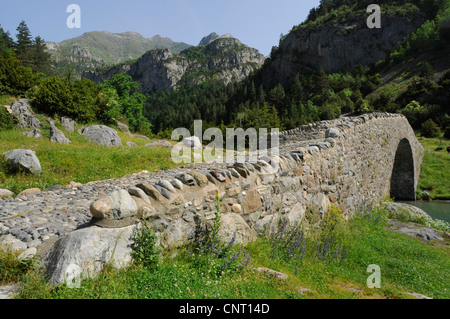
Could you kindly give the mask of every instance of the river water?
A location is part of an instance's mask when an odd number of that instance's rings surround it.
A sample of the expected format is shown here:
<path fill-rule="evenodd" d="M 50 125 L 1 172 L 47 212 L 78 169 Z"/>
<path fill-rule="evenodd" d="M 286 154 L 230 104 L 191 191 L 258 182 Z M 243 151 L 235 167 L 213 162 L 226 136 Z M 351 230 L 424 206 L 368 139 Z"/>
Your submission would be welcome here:
<path fill-rule="evenodd" d="M 437 219 L 443 220 L 449 222 L 450 222 L 450 201 L 408 201 L 404 203 L 406 203 L 417 207 L 421 209 L 430 215 L 432 218 Z"/>

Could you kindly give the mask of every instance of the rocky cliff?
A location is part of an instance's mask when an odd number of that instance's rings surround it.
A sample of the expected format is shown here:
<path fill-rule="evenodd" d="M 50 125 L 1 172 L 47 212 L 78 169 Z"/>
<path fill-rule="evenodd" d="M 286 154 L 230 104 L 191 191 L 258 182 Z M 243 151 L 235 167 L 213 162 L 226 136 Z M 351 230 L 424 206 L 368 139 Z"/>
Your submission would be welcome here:
<path fill-rule="evenodd" d="M 293 29 L 281 42 L 279 48 L 273 51 L 263 70 L 263 82 L 266 87 L 270 87 L 278 83 L 286 84 L 305 69 L 316 70 L 322 68 L 328 73 L 340 71 L 350 71 L 358 64 L 365 66 L 375 63 L 387 56 L 399 41 L 415 31 L 421 26 L 425 19 L 424 15 L 419 12 L 414 12 L 407 15 L 397 15 L 381 12 L 381 28 L 369 29 L 366 24 L 368 14 L 363 13 L 353 14 L 343 17 L 339 16 L 324 22 L 305 24 Z"/>
<path fill-rule="evenodd" d="M 204 81 L 220 81 L 227 84 L 233 81 L 241 81 L 262 65 L 265 58 L 258 51 L 243 44 L 237 39 L 227 35 L 217 38 L 212 34 L 201 41 L 205 45 L 189 48 L 177 54 L 168 49 L 151 50 L 145 54 L 134 63 L 130 65 L 121 65 L 112 68 L 103 73 L 91 72 L 85 72 L 83 76 L 97 82 L 111 78 L 113 74 L 124 72 L 141 84 L 141 91 L 146 92 L 176 89 L 182 83 L 189 83 L 198 84 Z"/>

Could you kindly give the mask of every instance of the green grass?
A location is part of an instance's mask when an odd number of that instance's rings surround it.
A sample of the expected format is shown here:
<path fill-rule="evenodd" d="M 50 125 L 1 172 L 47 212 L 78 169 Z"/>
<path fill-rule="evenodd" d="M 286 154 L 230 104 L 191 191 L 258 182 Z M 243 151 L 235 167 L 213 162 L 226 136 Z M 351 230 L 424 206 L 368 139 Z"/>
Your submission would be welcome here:
<path fill-rule="evenodd" d="M 445 244 L 428 243 L 385 229 L 387 218 L 376 210 L 370 217 L 359 215 L 349 221 L 342 221 L 335 226 L 332 237 L 350 252 L 343 261 L 329 260 L 320 260 L 314 257 L 314 240 L 320 233 L 313 233 L 307 236 L 308 245 L 303 261 L 271 254 L 272 246 L 268 238 L 261 238 L 245 247 L 251 256 L 251 264 L 243 269 L 216 273 L 206 264 L 196 263 L 185 249 L 179 250 L 174 258 L 173 251 L 162 255 L 162 260 L 156 269 L 135 266 L 119 271 L 108 268 L 95 279 L 84 280 L 79 289 L 71 289 L 64 285 L 50 286 L 34 271 L 29 272 L 23 279 L 19 298 L 68 299 L 207 299 L 259 299 L 326 298 L 334 299 L 397 298 L 413 298 L 408 293 L 416 292 L 434 298 L 448 299 L 450 295 L 450 252 L 448 238 Z M 373 263 L 381 267 L 381 289 L 371 289 L 367 287 L 366 282 L 369 275 L 366 268 Z M 277 279 L 256 271 L 254 267 L 266 267 L 288 274 L 288 280 Z M 303 295 L 297 292 L 303 287 L 311 290 Z"/>
<path fill-rule="evenodd" d="M 69 145 L 58 144 L 50 142 L 48 132 L 45 125 L 42 130 L 43 138 L 37 139 L 29 138 L 23 135 L 21 130 L 0 131 L 0 154 L 18 148 L 30 149 L 36 152 L 41 164 L 42 172 L 40 176 L 27 175 L 22 173 L 14 174 L 8 172 L 5 163 L 0 164 L 0 188 L 8 189 L 17 194 L 21 191 L 28 188 L 37 188 L 44 189 L 54 185 L 65 185 L 73 181 L 81 183 L 86 183 L 92 181 L 123 177 L 128 174 L 132 174 L 143 170 L 154 171 L 169 169 L 176 166 L 171 159 L 171 150 L 166 148 L 150 147 L 144 146 L 151 141 L 144 139 L 131 137 L 121 132 L 118 133 L 122 140 L 123 147 L 112 147 L 98 146 L 88 141 L 77 133 L 64 132 L 71 141 Z M 125 144 L 129 141 L 136 143 L 138 147 L 129 147 Z"/>
<path fill-rule="evenodd" d="M 444 139 L 418 137 L 425 150 L 418 187 L 418 194 L 421 198 L 423 191 L 427 191 L 430 195 L 430 199 L 450 199 L 450 155 L 448 154 L 446 149 L 450 142 Z"/>

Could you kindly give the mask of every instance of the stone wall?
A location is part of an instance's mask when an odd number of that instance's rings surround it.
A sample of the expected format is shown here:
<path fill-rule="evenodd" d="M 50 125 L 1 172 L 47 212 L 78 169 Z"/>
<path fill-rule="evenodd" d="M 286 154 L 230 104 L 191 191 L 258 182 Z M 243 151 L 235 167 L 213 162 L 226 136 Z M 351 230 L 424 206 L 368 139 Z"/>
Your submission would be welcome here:
<path fill-rule="evenodd" d="M 68 265 L 76 261 L 70 256 L 81 258 L 83 247 L 99 246 L 89 242 L 89 234 L 92 230 L 92 238 L 107 238 L 109 227 L 114 234 L 119 227 L 126 231 L 128 240 L 132 241 L 130 229 L 137 220 L 145 219 L 154 227 L 160 239 L 160 245 L 168 250 L 185 245 L 197 224 L 213 224 L 216 210 L 216 195 L 220 195 L 221 234 L 225 240 L 236 234 L 236 242 L 244 244 L 255 239 L 257 235 L 262 235 L 284 215 L 292 224 L 301 221 L 315 223 L 327 212 L 330 205 L 338 206 L 348 218 L 361 207 L 370 202 L 376 203 L 389 195 L 404 199 L 414 199 L 423 155 L 423 150 L 406 118 L 396 114 L 374 113 L 362 116 L 315 123 L 293 130 L 280 133 L 280 145 L 279 156 L 263 156 L 255 163 L 237 163 L 231 166 L 224 164 L 203 164 L 161 172 L 149 179 L 142 178 L 140 183 L 109 195 L 94 199 L 90 209 L 94 218 L 90 227 L 75 231 L 61 240 L 44 259 L 53 271 L 61 275 L 53 281 L 63 282 L 61 265 Z M 111 247 L 102 243 L 106 250 L 100 253 L 103 257 L 110 254 Z M 68 252 L 66 247 L 73 247 L 73 253 Z"/>

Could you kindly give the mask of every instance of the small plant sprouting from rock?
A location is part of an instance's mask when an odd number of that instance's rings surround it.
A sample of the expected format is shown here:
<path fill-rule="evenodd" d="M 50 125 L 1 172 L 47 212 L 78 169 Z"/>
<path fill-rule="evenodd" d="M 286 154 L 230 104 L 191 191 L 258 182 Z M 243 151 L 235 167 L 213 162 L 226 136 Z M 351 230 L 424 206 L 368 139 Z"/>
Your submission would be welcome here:
<path fill-rule="evenodd" d="M 244 248 L 236 249 L 235 247 L 236 233 L 234 233 L 230 241 L 227 243 L 222 240 L 219 235 L 220 225 L 220 197 L 217 191 L 216 198 L 216 207 L 215 218 L 212 227 L 208 227 L 208 225 L 198 225 L 191 239 L 191 245 L 188 250 L 196 265 L 200 267 L 204 266 L 213 269 L 217 275 L 223 274 L 224 272 L 240 270 L 248 266 L 251 260 L 250 255 Z"/>
<path fill-rule="evenodd" d="M 139 228 L 137 228 L 134 235 L 133 251 L 130 253 L 135 263 L 146 268 L 156 269 L 159 265 L 159 257 L 160 249 L 156 245 L 157 237 L 147 223 L 142 222 Z"/>

